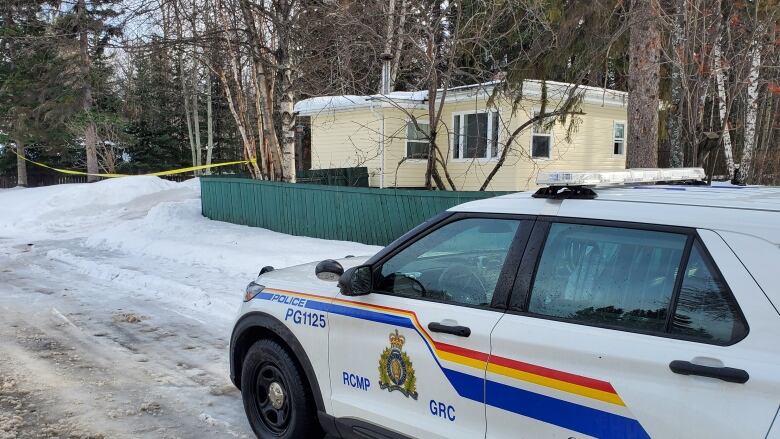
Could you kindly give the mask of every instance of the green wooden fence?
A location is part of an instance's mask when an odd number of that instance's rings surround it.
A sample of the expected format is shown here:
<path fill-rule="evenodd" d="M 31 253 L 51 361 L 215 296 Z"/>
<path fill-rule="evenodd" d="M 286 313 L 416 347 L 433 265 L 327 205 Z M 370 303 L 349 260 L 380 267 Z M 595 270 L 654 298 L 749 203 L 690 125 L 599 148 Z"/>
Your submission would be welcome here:
<path fill-rule="evenodd" d="M 361 188 L 281 183 L 238 178 L 202 177 L 201 181 L 202 203 L 202 214 L 210 219 L 269 229 L 282 233 L 334 240 L 352 241 L 377 245 L 386 245 L 423 221 L 451 207 L 469 201 L 500 195 L 505 192 L 451 192 Z"/>

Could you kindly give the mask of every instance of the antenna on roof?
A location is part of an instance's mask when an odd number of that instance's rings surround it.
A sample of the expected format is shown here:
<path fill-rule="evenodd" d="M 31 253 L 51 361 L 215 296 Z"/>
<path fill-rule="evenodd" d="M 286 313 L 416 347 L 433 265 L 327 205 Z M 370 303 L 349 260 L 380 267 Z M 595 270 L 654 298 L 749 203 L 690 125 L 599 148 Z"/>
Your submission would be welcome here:
<path fill-rule="evenodd" d="M 598 195 L 589 187 L 600 186 L 609 186 L 631 184 L 686 183 L 695 184 L 702 184 L 707 175 L 702 168 L 638 168 L 619 171 L 556 171 L 538 173 L 537 184 L 541 186 L 547 186 L 540 189 L 532 196 L 536 198 L 562 199 L 566 198 L 575 199 L 594 199 Z"/>

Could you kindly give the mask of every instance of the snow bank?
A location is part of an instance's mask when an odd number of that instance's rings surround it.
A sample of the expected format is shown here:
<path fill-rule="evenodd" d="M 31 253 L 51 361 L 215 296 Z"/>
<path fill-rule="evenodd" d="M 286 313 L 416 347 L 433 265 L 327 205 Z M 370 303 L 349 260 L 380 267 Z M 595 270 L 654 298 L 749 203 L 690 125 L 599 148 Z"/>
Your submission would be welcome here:
<path fill-rule="evenodd" d="M 175 260 L 196 266 L 208 266 L 217 267 L 233 275 L 256 275 L 261 267 L 269 265 L 279 268 L 329 258 L 340 258 L 350 254 L 366 255 L 375 253 L 378 248 L 349 242 L 331 241 L 287 235 L 263 229 L 236 225 L 210 220 L 201 216 L 201 206 L 199 198 L 187 201 L 163 203 L 152 208 L 145 217 L 135 221 L 126 221 L 91 235 L 86 241 L 87 246 Z"/>
<path fill-rule="evenodd" d="M 193 273 L 182 273 L 182 277 L 197 275 L 198 266 L 218 269 L 231 276 L 239 276 L 248 281 L 266 264 L 279 268 L 329 258 L 338 258 L 348 255 L 371 255 L 379 248 L 360 244 L 286 235 L 259 228 L 253 228 L 208 220 L 201 215 L 199 179 L 176 183 L 153 177 L 128 177 L 91 184 L 72 184 L 38 188 L 0 191 L 0 238 L 25 243 L 46 240 L 78 240 L 80 246 L 105 252 L 119 253 L 129 259 L 166 260 L 191 265 Z M 97 272 L 93 264 L 83 269 L 93 275 Z M 65 258 L 66 254 L 54 252 L 49 257 Z"/>
<path fill-rule="evenodd" d="M 93 226 L 96 220 L 107 219 L 123 208 L 127 209 L 130 202 L 175 188 L 178 184 L 155 177 L 131 177 L 104 181 L 94 184 L 80 184 L 60 185 L 38 188 L 9 190 L 0 192 L 0 236 L 9 235 L 24 235 L 38 238 L 53 234 L 57 235 L 77 233 Z M 190 197 L 198 196 L 193 189 L 188 188 Z"/>

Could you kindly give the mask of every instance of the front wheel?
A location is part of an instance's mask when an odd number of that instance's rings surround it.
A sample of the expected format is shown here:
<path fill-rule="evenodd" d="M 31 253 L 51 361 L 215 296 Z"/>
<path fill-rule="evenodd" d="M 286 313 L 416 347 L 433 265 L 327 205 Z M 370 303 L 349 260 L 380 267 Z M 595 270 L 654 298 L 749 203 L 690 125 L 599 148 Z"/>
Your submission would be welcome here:
<path fill-rule="evenodd" d="M 257 436 L 262 439 L 279 438 L 285 439 L 322 437 L 318 422 L 315 404 L 296 364 L 284 348 L 273 340 L 258 340 L 249 350 L 243 362 L 241 384 L 243 403 L 250 425 Z"/>

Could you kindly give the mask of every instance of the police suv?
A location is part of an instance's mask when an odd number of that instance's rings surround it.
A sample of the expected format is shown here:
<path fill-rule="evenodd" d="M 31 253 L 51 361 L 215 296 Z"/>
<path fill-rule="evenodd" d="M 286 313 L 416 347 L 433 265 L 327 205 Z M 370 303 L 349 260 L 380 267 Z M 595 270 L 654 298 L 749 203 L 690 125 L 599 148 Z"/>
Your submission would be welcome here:
<path fill-rule="evenodd" d="M 463 204 L 425 222 L 368 259 L 348 258 L 276 270 L 268 266 L 248 288 L 231 340 L 231 376 L 242 392 L 247 417 L 259 438 L 571 438 L 780 438 L 780 188 L 703 185 L 702 169 L 651 169 L 601 173 L 565 172 L 541 174 L 539 192 L 515 194 Z M 679 184 L 642 184 L 675 181 Z"/>

